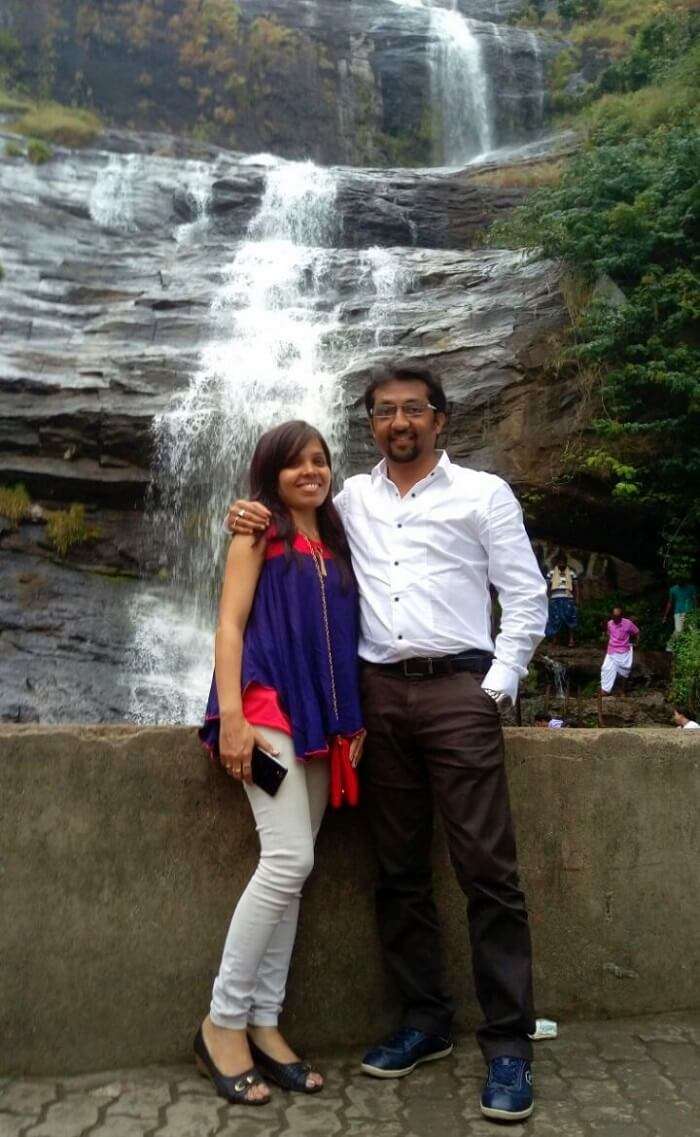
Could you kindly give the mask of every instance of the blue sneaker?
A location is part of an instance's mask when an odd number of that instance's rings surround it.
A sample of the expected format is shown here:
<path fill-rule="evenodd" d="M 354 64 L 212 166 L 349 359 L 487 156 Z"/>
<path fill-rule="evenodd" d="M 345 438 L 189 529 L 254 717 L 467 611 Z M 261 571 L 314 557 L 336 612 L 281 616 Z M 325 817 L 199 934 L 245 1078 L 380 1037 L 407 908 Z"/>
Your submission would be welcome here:
<path fill-rule="evenodd" d="M 530 1116 L 533 1110 L 533 1082 L 530 1061 L 516 1057 L 500 1056 L 490 1061 L 488 1076 L 481 1095 L 481 1112 L 487 1118 L 500 1121 L 521 1121 Z"/>
<path fill-rule="evenodd" d="M 453 1051 L 453 1044 L 450 1039 L 431 1034 L 427 1034 L 414 1028 L 407 1027 L 400 1029 L 378 1046 L 368 1051 L 364 1056 L 361 1066 L 362 1071 L 369 1075 L 380 1078 L 398 1078 L 408 1075 L 420 1064 L 448 1056 Z"/>

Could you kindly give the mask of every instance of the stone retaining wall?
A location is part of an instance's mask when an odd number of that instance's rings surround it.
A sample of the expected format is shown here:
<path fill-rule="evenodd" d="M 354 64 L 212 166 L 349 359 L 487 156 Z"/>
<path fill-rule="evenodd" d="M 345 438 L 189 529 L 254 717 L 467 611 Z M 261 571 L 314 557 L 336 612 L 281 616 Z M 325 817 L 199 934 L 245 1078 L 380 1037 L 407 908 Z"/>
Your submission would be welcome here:
<path fill-rule="evenodd" d="M 208 763 L 191 728 L 2 726 L 0 732 L 0 1074 L 72 1072 L 186 1059 L 194 1029 L 204 1012 L 231 910 L 256 861 L 256 835 L 241 789 Z M 527 729 L 507 731 L 511 789 L 535 944 L 538 1012 L 560 1018 L 627 1015 L 700 1006 L 700 737 L 671 730 L 554 731 Z M 394 1021 L 395 998 L 382 973 L 373 918 L 371 854 L 361 816 L 347 812 L 327 817 L 319 840 L 317 868 L 307 888 L 286 1010 L 287 1032 L 309 1052 L 370 1042 Z M 463 899 L 454 882 L 442 838 L 435 848 L 436 881 L 452 980 L 460 1001 L 460 1026 L 473 1025 L 478 1016 L 469 972 Z"/>

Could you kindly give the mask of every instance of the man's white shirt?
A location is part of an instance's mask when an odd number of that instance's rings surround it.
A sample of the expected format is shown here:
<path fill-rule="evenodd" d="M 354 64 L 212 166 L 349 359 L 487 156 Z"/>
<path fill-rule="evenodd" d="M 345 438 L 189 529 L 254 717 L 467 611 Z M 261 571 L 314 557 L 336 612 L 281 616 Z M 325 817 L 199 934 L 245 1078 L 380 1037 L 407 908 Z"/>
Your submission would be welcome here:
<path fill-rule="evenodd" d="M 417 656 L 443 656 L 477 648 L 494 654 L 494 661 L 483 681 L 483 687 L 507 692 L 515 701 L 518 683 L 544 633 L 547 616 L 546 586 L 524 528 L 521 510 L 509 486 L 498 476 L 454 465 L 443 451 L 436 466 L 427 477 L 416 484 L 403 498 L 387 474 L 384 459 L 368 474 L 348 478 L 335 500 L 348 537 L 360 594 L 361 629 L 358 655 L 368 662 L 387 663 Z M 489 583 L 497 589 L 501 611 L 500 631 L 494 643 L 491 630 L 491 599 Z"/>

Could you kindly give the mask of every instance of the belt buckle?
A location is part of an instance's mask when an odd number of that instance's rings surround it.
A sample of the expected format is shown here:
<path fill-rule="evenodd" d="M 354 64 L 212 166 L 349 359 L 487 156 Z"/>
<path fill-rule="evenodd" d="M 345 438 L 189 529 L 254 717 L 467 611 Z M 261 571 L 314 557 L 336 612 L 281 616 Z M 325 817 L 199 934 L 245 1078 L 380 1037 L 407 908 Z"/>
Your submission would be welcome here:
<path fill-rule="evenodd" d="M 402 661 L 402 668 L 405 677 L 422 678 L 427 675 L 433 676 L 433 659 L 430 657 L 426 657 L 424 661 L 427 665 L 427 671 L 409 671 L 407 668 L 407 660 Z"/>

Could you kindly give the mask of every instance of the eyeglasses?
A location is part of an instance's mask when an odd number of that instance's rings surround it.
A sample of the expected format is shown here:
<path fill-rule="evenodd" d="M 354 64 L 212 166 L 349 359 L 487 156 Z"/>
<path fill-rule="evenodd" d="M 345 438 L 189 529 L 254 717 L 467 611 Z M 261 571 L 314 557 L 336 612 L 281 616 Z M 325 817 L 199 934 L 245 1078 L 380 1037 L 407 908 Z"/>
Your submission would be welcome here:
<path fill-rule="evenodd" d="M 400 410 L 407 418 L 412 419 L 420 418 L 428 410 L 436 411 L 437 409 L 433 404 L 426 402 L 411 401 L 401 405 L 386 403 L 378 403 L 370 412 L 373 418 L 380 420 L 390 420 L 394 418 Z"/>

